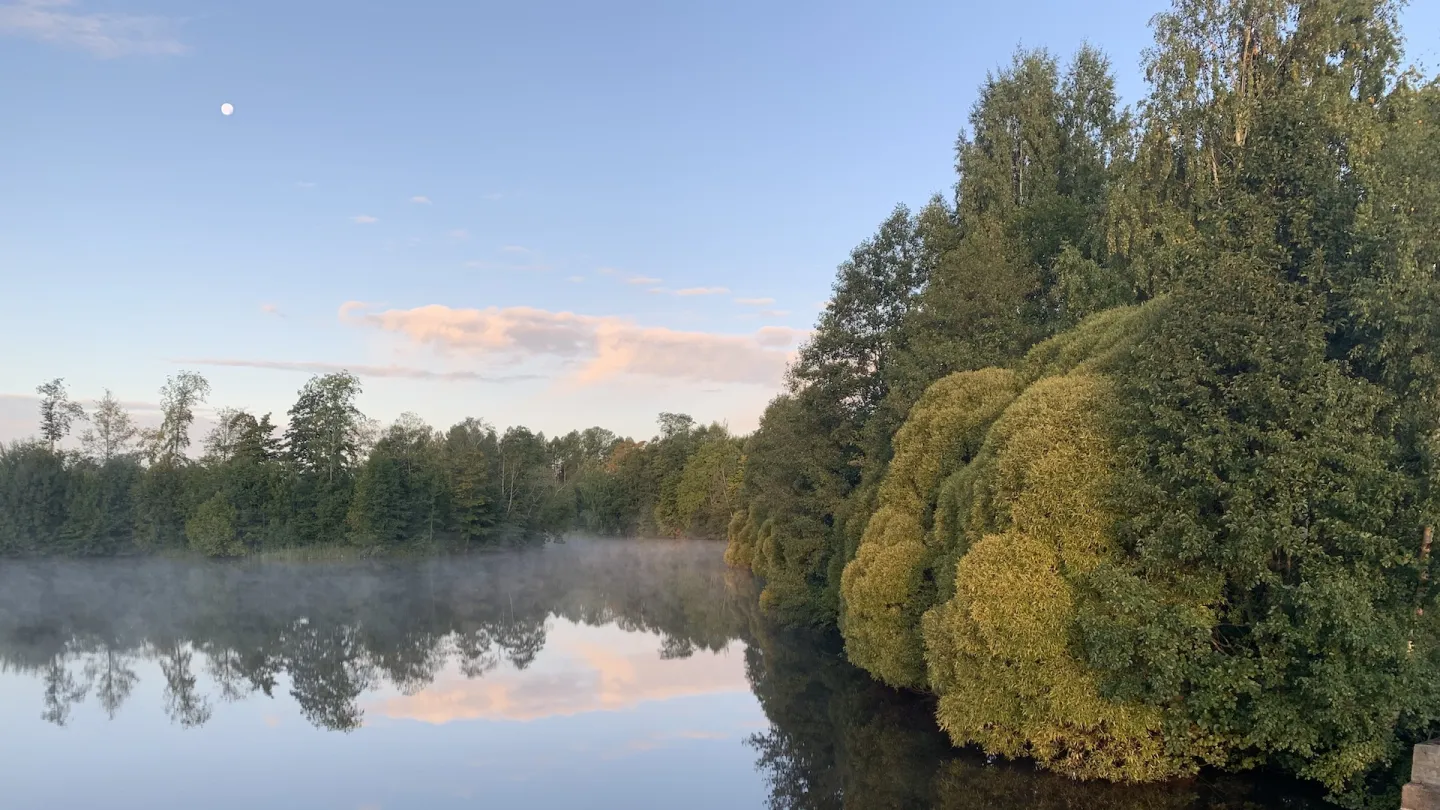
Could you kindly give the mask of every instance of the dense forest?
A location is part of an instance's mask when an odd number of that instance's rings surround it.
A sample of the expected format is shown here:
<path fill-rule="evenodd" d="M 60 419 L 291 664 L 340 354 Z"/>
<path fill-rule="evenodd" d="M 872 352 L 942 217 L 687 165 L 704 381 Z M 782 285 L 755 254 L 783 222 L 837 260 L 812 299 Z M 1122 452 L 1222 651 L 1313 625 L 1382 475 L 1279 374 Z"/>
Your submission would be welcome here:
<path fill-rule="evenodd" d="M 791 624 L 839 627 L 849 659 L 885 683 L 938 695 L 937 719 L 952 741 L 1084 779 L 1151 781 L 1193 774 L 1202 767 L 1279 767 L 1340 792 L 1360 788 L 1377 769 L 1408 760 L 1404 745 L 1440 730 L 1440 650 L 1429 527 L 1436 523 L 1440 392 L 1440 84 L 1403 65 L 1397 3 L 1386 0 L 1177 0 L 1152 21 L 1156 41 L 1143 57 L 1149 95 L 1122 110 L 1106 57 L 1084 47 L 1065 62 L 1044 51 L 1023 51 L 984 81 L 956 150 L 955 191 L 914 212 L 898 207 L 840 268 L 831 302 L 744 450 L 741 501 L 729 531 L 728 560 L 763 577 L 762 607 Z"/>
<path fill-rule="evenodd" d="M 99 554 L 189 546 L 217 556 L 306 543 L 387 548 L 536 537 L 563 530 L 728 537 L 727 560 L 761 577 L 760 607 L 781 624 L 840 629 L 847 657 L 883 683 L 937 695 L 937 720 L 951 740 L 1082 779 L 1148 782 L 1219 768 L 1277 767 L 1345 793 L 1403 759 L 1406 744 L 1440 730 L 1440 628 L 1431 533 L 1440 505 L 1440 128 L 1440 83 L 1404 65 L 1397 0 L 1179 0 L 1152 20 L 1156 42 L 1144 55 L 1147 97 L 1122 108 L 1107 57 L 1087 46 L 1067 59 L 1028 49 L 985 79 L 957 145 L 955 188 L 914 212 L 899 206 L 839 269 L 831 299 L 756 431 L 742 439 L 667 413 L 654 440 L 637 443 L 597 429 L 555 438 L 468 420 L 440 434 L 412 417 L 374 431 L 354 407 L 359 382 L 345 374 L 314 379 L 302 390 L 282 436 L 268 418 L 227 411 L 196 462 L 186 454 L 193 407 L 209 392 L 202 378 L 182 373 L 164 387 L 164 424 L 141 436 L 110 398 L 89 413 L 79 452 L 61 446 L 82 415 L 58 381 L 42 386 L 42 437 L 0 453 L 0 554 Z"/>
<path fill-rule="evenodd" d="M 68 555 L 89 556 L 188 549 L 223 558 L 265 550 L 311 546 L 353 547 L 372 552 L 535 542 L 573 528 L 600 534 L 723 537 L 738 494 L 741 444 L 720 425 L 699 426 L 686 414 L 660 414 L 658 437 L 638 443 L 597 427 L 553 438 L 516 426 L 502 432 L 472 417 L 441 433 L 409 413 L 382 431 L 356 408 L 361 382 L 348 372 L 314 377 L 299 393 L 282 434 L 269 415 L 224 408 L 196 454 L 189 453 L 196 408 L 210 395 L 209 382 L 194 372 L 182 372 L 170 378 L 160 391 L 162 418 L 157 428 L 142 430 L 109 392 L 89 413 L 69 398 L 63 379 L 40 385 L 40 437 L 0 449 L 0 556 Z M 80 427 L 78 447 L 68 447 L 64 440 Z"/>

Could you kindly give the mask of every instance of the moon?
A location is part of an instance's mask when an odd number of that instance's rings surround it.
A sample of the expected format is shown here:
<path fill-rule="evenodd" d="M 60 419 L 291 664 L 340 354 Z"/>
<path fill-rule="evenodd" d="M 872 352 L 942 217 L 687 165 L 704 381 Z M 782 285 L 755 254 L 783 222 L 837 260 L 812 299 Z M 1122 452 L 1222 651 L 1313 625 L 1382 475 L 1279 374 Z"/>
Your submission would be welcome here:
<path fill-rule="evenodd" d="M 231 115 L 234 111 L 234 106 L 230 103 L 226 102 L 221 105 L 220 110 L 223 115 L 227 116 Z"/>

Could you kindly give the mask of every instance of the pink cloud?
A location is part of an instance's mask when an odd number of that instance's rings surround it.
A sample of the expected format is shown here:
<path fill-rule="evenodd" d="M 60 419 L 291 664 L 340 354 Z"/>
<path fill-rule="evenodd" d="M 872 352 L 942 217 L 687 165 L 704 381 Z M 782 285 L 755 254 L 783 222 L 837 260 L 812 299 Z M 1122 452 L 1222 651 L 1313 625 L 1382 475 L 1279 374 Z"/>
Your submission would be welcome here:
<path fill-rule="evenodd" d="M 355 301 L 341 306 L 340 317 L 344 321 L 403 336 L 414 343 L 430 345 L 446 353 L 505 363 L 545 358 L 578 367 L 573 379 L 586 384 L 625 375 L 636 375 L 704 382 L 778 385 L 792 354 L 783 348 L 793 342 L 793 330 L 779 331 L 783 327 L 769 327 L 748 335 L 719 334 L 640 326 L 627 318 L 595 316 L 525 307 L 460 309 L 434 304 L 407 310 L 365 311 L 368 307 Z"/>
<path fill-rule="evenodd" d="M 812 333 L 808 330 L 803 330 L 780 326 L 764 326 L 756 332 L 756 340 L 761 345 L 775 347 L 789 346 L 802 340 Z"/>
<path fill-rule="evenodd" d="M 302 372 L 312 374 L 327 374 L 339 372 L 350 372 L 361 377 L 418 379 L 452 381 L 469 381 L 505 383 L 537 379 L 535 375 L 490 376 L 474 370 L 440 371 L 419 367 L 396 365 L 344 364 L 324 362 L 290 361 L 220 358 L 189 358 L 174 361 L 180 363 L 218 367 L 256 368 L 261 369 Z"/>

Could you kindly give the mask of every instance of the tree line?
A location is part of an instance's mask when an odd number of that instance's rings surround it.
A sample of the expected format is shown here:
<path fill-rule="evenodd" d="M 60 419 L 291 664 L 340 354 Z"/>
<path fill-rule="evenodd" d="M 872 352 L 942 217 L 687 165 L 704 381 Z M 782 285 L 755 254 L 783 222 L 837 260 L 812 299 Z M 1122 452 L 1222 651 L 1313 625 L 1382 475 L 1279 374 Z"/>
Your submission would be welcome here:
<path fill-rule="evenodd" d="M 762 607 L 788 624 L 840 628 L 848 658 L 885 683 L 936 694 L 936 718 L 953 743 L 1034 761 L 1070 777 L 1145 782 L 1192 774 L 1202 767 L 1278 767 L 1338 791 L 1362 791 L 1370 775 L 1408 757 L 1407 744 L 1440 731 L 1440 639 L 1430 527 L 1436 523 L 1440 408 L 1440 84 L 1403 65 L 1397 3 L 1387 0 L 1178 0 L 1151 21 L 1156 41 L 1143 57 L 1149 95 L 1122 109 L 1106 57 L 1086 46 L 1064 62 L 1044 50 L 1022 50 L 985 80 L 957 146 L 955 191 L 913 212 L 900 206 L 840 265 L 829 304 L 745 449 L 739 508 L 731 519 L 727 559 L 763 577 Z"/>
<path fill-rule="evenodd" d="M 361 381 L 345 372 L 314 377 L 301 389 L 282 432 L 269 415 L 224 407 L 197 454 L 189 452 L 196 411 L 211 396 L 208 381 L 192 371 L 173 375 L 160 390 L 160 425 L 144 430 L 108 390 L 89 414 L 69 396 L 62 378 L 40 385 L 40 436 L 0 448 L 0 556 L 94 556 L 190 549 L 215 557 L 236 557 L 262 550 L 311 546 L 354 547 L 367 551 L 526 543 L 574 529 L 609 535 L 723 537 L 738 494 L 741 443 L 719 424 L 701 426 L 686 414 L 660 414 L 658 436 L 638 442 L 598 427 L 551 438 L 518 425 L 500 432 L 481 419 L 469 418 L 441 433 L 410 413 L 382 429 L 358 410 Z"/>

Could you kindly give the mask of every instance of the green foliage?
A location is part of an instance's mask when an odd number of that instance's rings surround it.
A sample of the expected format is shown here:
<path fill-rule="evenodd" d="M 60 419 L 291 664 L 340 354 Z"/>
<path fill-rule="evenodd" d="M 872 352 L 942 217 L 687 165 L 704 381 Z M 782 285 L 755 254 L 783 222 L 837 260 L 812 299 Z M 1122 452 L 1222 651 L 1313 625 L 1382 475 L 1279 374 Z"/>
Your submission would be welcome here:
<path fill-rule="evenodd" d="M 489 469 L 490 459 L 494 457 L 498 449 L 494 429 L 473 417 L 453 426 L 446 434 L 440 452 L 442 465 L 447 481 L 451 528 L 467 543 L 482 538 L 497 522 Z"/>
<path fill-rule="evenodd" d="M 88 460 L 72 461 L 67 476 L 65 521 L 60 530 L 59 551 L 77 556 L 106 556 L 122 553 L 132 548 L 135 519 L 134 490 L 143 471 L 133 460 L 113 457 L 103 464 Z"/>
<path fill-rule="evenodd" d="M 879 507 L 869 519 L 856 556 L 845 568 L 841 586 L 845 604 L 841 623 L 850 660 L 894 686 L 922 687 L 926 679 L 919 633 L 921 615 L 933 605 L 935 596 L 933 564 L 936 548 L 927 541 L 940 482 L 957 468 L 969 463 L 979 450 L 989 425 L 1015 397 L 1018 386 L 1016 376 L 1005 369 L 957 373 L 934 384 L 916 404 L 895 438 L 895 453 L 879 491 Z"/>
<path fill-rule="evenodd" d="M 823 415 L 806 407 L 803 398 L 783 395 L 771 402 L 762 419 L 762 428 L 746 441 L 742 491 L 746 502 L 747 521 L 756 526 L 752 566 L 767 581 L 760 597 L 763 606 L 793 624 L 822 624 L 834 621 L 838 607 L 838 572 L 832 572 L 832 561 L 838 558 L 838 535 L 833 526 L 835 511 L 848 489 L 847 481 L 836 471 L 845 469 L 845 450 L 828 441 L 821 430 Z"/>
<path fill-rule="evenodd" d="M 152 463 L 183 464 L 185 451 L 190 445 L 189 430 L 194 420 L 194 407 L 205 402 L 210 392 L 210 386 L 203 376 L 193 372 L 183 371 L 167 379 L 166 383 L 160 390 L 162 421 L 160 426 L 148 434 L 148 450 Z"/>
<path fill-rule="evenodd" d="M 62 379 L 56 378 L 37 387 L 36 392 L 41 396 L 40 411 L 40 431 L 41 437 L 53 452 L 61 440 L 68 436 L 74 421 L 83 421 L 86 417 L 82 407 L 77 403 L 70 400 Z"/>
<path fill-rule="evenodd" d="M 243 549 L 236 532 L 237 510 L 222 493 L 217 492 L 214 496 L 202 503 L 185 523 L 185 533 L 191 547 L 210 557 L 230 557 L 242 555 Z"/>
<path fill-rule="evenodd" d="M 360 457 L 366 423 L 354 402 L 362 390 L 358 378 L 346 371 L 313 378 L 301 390 L 296 403 L 289 411 L 289 423 L 284 437 L 285 452 L 295 479 L 291 490 L 297 522 L 296 531 L 303 536 L 316 538 L 322 542 L 342 542 L 345 536 L 353 474 Z"/>
<path fill-rule="evenodd" d="M 676 517 L 688 536 L 715 538 L 725 536 L 728 524 L 738 505 L 738 491 L 741 484 L 741 447 L 738 441 L 727 436 L 718 436 L 701 442 L 686 462 L 676 486 Z"/>
<path fill-rule="evenodd" d="M 40 553 L 58 544 L 61 529 L 66 519 L 66 483 L 63 457 L 50 450 L 46 444 L 34 441 L 14 443 L 0 449 L 0 500 L 0 548 L 10 555 L 26 555 Z"/>
<path fill-rule="evenodd" d="M 1420 553 L 1421 527 L 1437 522 L 1440 391 L 1440 218 L 1440 84 L 1398 69 L 1397 3 L 1384 0 L 1179 1 L 1155 19 L 1156 47 L 1145 57 L 1152 88 L 1133 121 L 1118 112 L 1105 58 L 1084 48 L 1065 71 L 1045 52 L 1023 52 L 985 82 L 958 147 L 956 199 L 913 219 L 899 211 L 839 269 L 836 302 L 857 278 L 874 289 L 826 312 L 785 396 L 775 401 L 746 446 L 743 503 L 730 524 L 728 559 L 767 577 L 761 604 L 785 621 L 841 624 L 850 657 L 884 681 L 940 692 L 940 720 L 953 737 L 1087 778 L 1154 779 L 1212 762 L 1237 768 L 1271 762 L 1340 790 L 1395 759 L 1404 742 L 1435 731 L 1440 714 L 1434 557 Z M 945 418 L 941 391 L 982 367 L 1010 368 L 1023 394 L 998 417 L 956 395 Z M 837 617 L 834 571 L 843 570 Z"/>
<path fill-rule="evenodd" d="M 183 548 L 187 545 L 184 524 L 193 507 L 198 505 L 204 470 L 195 465 L 163 461 L 144 468 L 135 490 L 136 513 L 135 534 L 136 545 L 145 550 L 154 551 Z"/>
<path fill-rule="evenodd" d="M 719 424 L 699 428 L 687 414 L 660 414 L 661 436 L 639 443 L 597 427 L 550 439 L 518 425 L 500 435 L 481 419 L 465 419 L 442 435 L 409 413 L 379 433 L 357 408 L 359 380 L 346 372 L 313 378 L 301 389 L 282 440 L 269 414 L 257 417 L 243 410 L 221 408 L 199 459 L 185 453 L 195 407 L 210 392 L 206 380 L 187 371 L 170 379 L 162 390 L 162 427 L 145 433 L 145 453 L 134 452 L 135 423 L 109 392 L 96 409 L 94 428 L 82 438 L 83 455 L 34 440 L 0 448 L 0 557 L 57 554 L 78 556 L 193 550 L 212 556 L 237 556 L 303 545 L 359 546 L 363 553 L 535 541 L 575 529 L 609 534 L 660 533 L 719 538 L 736 507 L 741 480 L 741 443 Z M 52 394 L 49 425 L 68 412 L 63 385 L 41 386 Z"/>
<path fill-rule="evenodd" d="M 1136 701 L 1116 702 L 1103 695 L 1098 678 L 1072 644 L 1089 573 L 1119 553 L 1114 540 L 1115 444 L 1109 415 L 1116 405 L 1113 384 L 1097 373 L 1116 368 L 1128 349 L 1142 342 L 1167 304 L 1160 302 L 1105 312 L 1031 350 L 1017 373 L 1001 369 L 956 373 L 929 387 L 894 438 L 895 449 L 857 553 L 844 572 L 842 626 L 850 659 L 891 684 L 938 691 L 940 722 L 957 744 L 976 743 L 992 753 L 1029 757 L 1072 776 L 1145 780 L 1188 771 L 1195 761 L 1167 748 L 1159 712 Z"/>
<path fill-rule="evenodd" d="M 1111 700 L 1102 695 L 1097 677 L 1072 648 L 1071 638 L 1078 615 L 1078 592 L 1087 574 L 1116 555 L 1112 490 L 1116 464 L 1113 438 L 1105 414 L 1114 404 L 1113 386 L 1100 376 L 1076 374 L 1037 381 L 996 421 L 987 438 L 985 471 L 976 478 L 971 513 L 964 530 L 968 548 L 954 568 L 955 597 L 924 615 L 924 640 L 930 683 L 940 694 L 938 720 L 957 743 L 977 743 L 993 754 L 1034 757 L 1040 764 L 1074 776 L 1142 781 L 1183 773 L 1191 766 L 1171 756 L 1160 733 L 1160 712 L 1148 706 Z"/>
<path fill-rule="evenodd" d="M 1282 281 L 1263 268 L 1225 265 L 1214 281 L 1177 294 L 1175 306 L 1197 317 L 1168 320 L 1137 353 L 1135 369 L 1124 381 L 1126 453 L 1133 466 L 1125 486 L 1132 500 L 1126 534 L 1132 563 L 1097 583 L 1104 610 L 1089 623 L 1086 642 L 1092 660 L 1111 675 L 1113 690 L 1172 708 L 1172 723 L 1198 725 L 1222 736 L 1238 750 L 1276 758 L 1298 771 L 1338 788 L 1378 760 L 1398 719 L 1416 697 L 1417 659 L 1408 649 L 1417 582 L 1413 561 L 1419 549 L 1418 482 L 1403 475 L 1386 410 L 1391 398 L 1380 387 L 1346 373 L 1345 364 L 1328 359 L 1323 305 L 1308 289 Z M 1211 616 L 1175 608 L 1176 600 L 1197 599 L 1213 607 Z"/>

